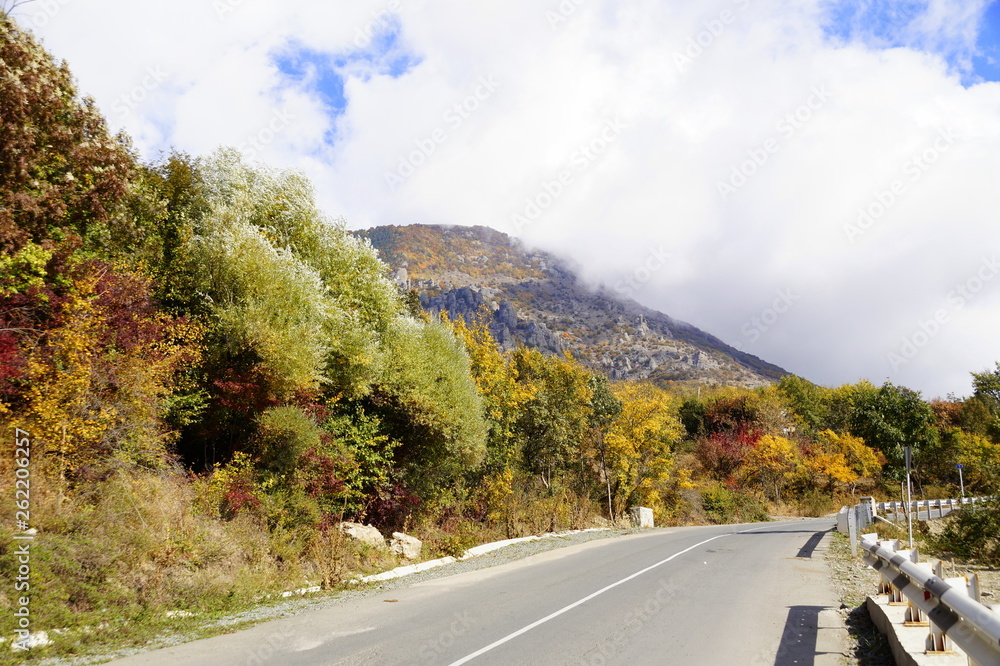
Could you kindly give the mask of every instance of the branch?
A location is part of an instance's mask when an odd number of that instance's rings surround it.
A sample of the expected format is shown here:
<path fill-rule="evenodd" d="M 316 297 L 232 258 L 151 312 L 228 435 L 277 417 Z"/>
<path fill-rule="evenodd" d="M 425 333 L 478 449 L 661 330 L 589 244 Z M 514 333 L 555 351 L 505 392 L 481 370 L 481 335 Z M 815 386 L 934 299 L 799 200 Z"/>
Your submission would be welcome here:
<path fill-rule="evenodd" d="M 9 17 L 12 12 L 20 6 L 34 2 L 34 0 L 3 0 L 0 3 L 0 14 L 5 18 Z"/>
<path fill-rule="evenodd" d="M 24 331 L 36 333 L 42 333 L 43 331 L 37 329 L 31 328 L 0 328 L 0 333 L 7 332 L 20 332 L 18 331 L 24 332 Z M 32 1 L 28 0 L 26 1 Z"/>

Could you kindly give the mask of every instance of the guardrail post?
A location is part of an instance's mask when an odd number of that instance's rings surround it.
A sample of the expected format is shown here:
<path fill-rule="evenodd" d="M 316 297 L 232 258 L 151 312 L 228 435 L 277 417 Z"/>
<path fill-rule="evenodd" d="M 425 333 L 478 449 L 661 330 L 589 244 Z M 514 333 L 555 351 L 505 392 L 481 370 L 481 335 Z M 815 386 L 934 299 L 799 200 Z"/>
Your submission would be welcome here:
<path fill-rule="evenodd" d="M 951 587 L 964 592 L 975 602 L 980 603 L 980 586 L 977 574 L 973 574 L 971 578 L 964 576 L 942 579 Z M 951 639 L 947 636 L 947 631 L 930 622 L 930 634 L 928 638 L 928 652 L 953 652 L 953 645 Z M 940 562 L 935 573 L 940 578 L 943 571 L 943 566 Z M 976 663 L 970 657 L 970 664 Z"/>
<path fill-rule="evenodd" d="M 887 577 L 883 576 L 880 588 L 880 594 L 887 594 L 889 605 L 898 600 L 899 592 Z M 894 553 L 899 550 L 900 542 L 896 539 L 879 540 L 878 545 Z"/>
<path fill-rule="evenodd" d="M 904 626 L 919 627 L 929 627 L 930 624 L 927 616 L 922 610 L 913 600 L 908 598 L 908 607 L 904 621 Z M 914 559 L 913 561 L 925 571 L 929 574 L 933 574 L 933 568 L 931 564 L 918 562 Z"/>
<path fill-rule="evenodd" d="M 912 603 L 904 597 L 902 590 L 894 584 L 890 584 L 890 592 L 889 605 L 894 606 L 912 606 Z M 918 556 L 916 549 L 908 549 L 898 550 L 899 541 L 894 541 L 895 548 L 893 548 L 896 555 L 901 555 L 911 562 L 917 562 Z"/>
<path fill-rule="evenodd" d="M 859 529 L 862 529 L 872 523 L 877 512 L 874 500 L 874 498 L 870 496 L 860 497 L 860 507 L 862 508 L 864 515 L 864 519 L 863 524 L 859 524 Z"/>
<path fill-rule="evenodd" d="M 933 622 L 930 622 L 930 632 L 927 641 L 927 653 L 948 653 L 953 652 L 953 645 L 952 641 L 948 635 L 947 630 L 940 627 Z M 962 590 L 968 590 L 968 579 L 964 576 L 960 577 L 943 579 L 945 583 L 954 588 Z"/>

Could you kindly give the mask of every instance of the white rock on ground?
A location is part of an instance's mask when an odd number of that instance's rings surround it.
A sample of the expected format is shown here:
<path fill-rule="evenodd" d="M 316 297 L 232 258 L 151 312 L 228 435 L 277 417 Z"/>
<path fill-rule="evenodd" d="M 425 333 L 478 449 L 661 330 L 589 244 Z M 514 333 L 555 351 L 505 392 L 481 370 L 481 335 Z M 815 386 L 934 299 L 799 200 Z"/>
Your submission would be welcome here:
<path fill-rule="evenodd" d="M 340 524 L 340 528 L 347 536 L 380 550 L 386 550 L 388 547 L 384 538 L 377 528 L 372 526 L 349 522 L 344 522 Z"/>
<path fill-rule="evenodd" d="M 414 537 L 398 532 L 393 532 L 392 539 L 390 545 L 390 550 L 408 560 L 419 560 L 422 548 L 422 541 Z"/>
<path fill-rule="evenodd" d="M 50 640 L 47 632 L 43 631 L 29 633 L 27 638 L 12 644 L 12 647 L 19 646 L 23 649 L 24 648 L 30 649 L 44 647 L 50 645 L 53 641 Z"/>

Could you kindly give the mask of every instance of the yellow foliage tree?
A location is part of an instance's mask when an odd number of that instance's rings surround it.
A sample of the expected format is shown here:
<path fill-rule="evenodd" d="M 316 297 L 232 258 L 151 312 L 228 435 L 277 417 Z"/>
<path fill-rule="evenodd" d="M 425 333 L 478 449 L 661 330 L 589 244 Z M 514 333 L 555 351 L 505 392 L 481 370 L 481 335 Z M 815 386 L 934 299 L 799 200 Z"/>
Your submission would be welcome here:
<path fill-rule="evenodd" d="M 780 501 L 782 491 L 800 472 L 803 464 L 802 457 L 795 443 L 784 437 L 765 434 L 753 447 L 748 450 L 738 474 L 743 483 L 757 486 L 766 493 L 773 493 L 775 501 Z"/>
<path fill-rule="evenodd" d="M 957 462 L 963 465 L 964 481 L 967 487 L 984 491 L 993 492 L 1000 484 L 1000 446 L 983 436 L 959 431 L 955 436 L 957 447 Z"/>
<path fill-rule="evenodd" d="M 684 486 L 688 484 L 687 476 L 675 466 L 671 446 L 682 438 L 684 429 L 677 415 L 676 400 L 670 394 L 650 384 L 629 382 L 615 385 L 612 392 L 622 404 L 622 410 L 610 426 L 604 440 L 606 452 L 607 473 L 610 477 L 613 515 L 619 516 L 632 504 L 648 506 L 661 515 L 665 510 L 663 493 L 671 486 Z"/>
<path fill-rule="evenodd" d="M 479 393 L 482 398 L 489 425 L 488 446 L 484 469 L 486 475 L 502 475 L 519 461 L 520 448 L 517 431 L 517 424 L 522 407 L 538 393 L 538 386 L 526 378 L 521 378 L 511 356 L 501 353 L 483 318 L 469 326 L 461 319 L 450 322 L 445 318 L 457 337 L 464 342 L 469 357 L 471 371 Z"/>
<path fill-rule="evenodd" d="M 805 467 L 811 480 L 817 484 L 825 480 L 828 491 L 832 492 L 837 482 L 846 483 L 855 483 L 859 477 L 848 465 L 842 453 L 819 451 L 805 458 Z"/>
<path fill-rule="evenodd" d="M 882 453 L 866 445 L 863 439 L 849 434 L 841 434 L 828 429 L 819 433 L 818 442 L 821 451 L 813 457 L 818 461 L 811 465 L 810 470 L 826 478 L 831 489 L 836 481 L 852 484 L 852 491 L 860 479 L 873 477 L 879 473 L 886 460 Z"/>

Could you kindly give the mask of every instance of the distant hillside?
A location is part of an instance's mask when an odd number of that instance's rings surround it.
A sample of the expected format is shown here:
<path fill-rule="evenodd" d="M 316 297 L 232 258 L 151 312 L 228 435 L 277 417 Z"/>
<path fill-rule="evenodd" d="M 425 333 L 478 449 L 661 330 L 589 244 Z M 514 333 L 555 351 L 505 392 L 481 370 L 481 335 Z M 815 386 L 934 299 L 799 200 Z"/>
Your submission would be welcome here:
<path fill-rule="evenodd" d="M 507 349 L 522 343 L 553 354 L 568 351 L 588 366 L 603 371 L 614 379 L 645 380 L 663 384 L 679 380 L 750 386 L 761 385 L 787 374 L 782 368 L 735 349 L 702 330 L 609 292 L 590 291 L 561 259 L 544 252 L 526 250 L 518 240 L 486 227 L 450 227 L 414 225 L 379 227 L 356 233 L 369 239 L 392 270 L 399 285 L 419 292 L 423 307 L 429 311 L 447 311 L 450 317 L 470 320 L 485 307 L 491 314 L 490 327 L 499 343 Z"/>

